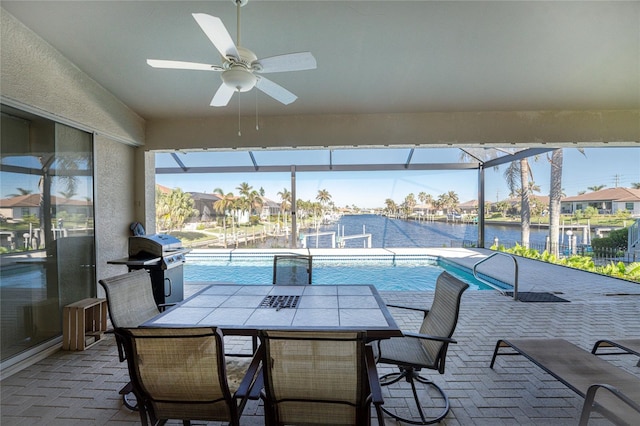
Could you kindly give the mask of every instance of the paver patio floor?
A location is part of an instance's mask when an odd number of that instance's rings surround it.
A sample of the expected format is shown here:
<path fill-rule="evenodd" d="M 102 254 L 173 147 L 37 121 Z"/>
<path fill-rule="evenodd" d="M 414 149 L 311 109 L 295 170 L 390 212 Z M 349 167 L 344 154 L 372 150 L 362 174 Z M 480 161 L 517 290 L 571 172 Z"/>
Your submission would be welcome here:
<path fill-rule="evenodd" d="M 467 291 L 463 296 L 458 327 L 454 335 L 459 343 L 450 347 L 445 375 L 424 372 L 445 389 L 451 400 L 451 411 L 442 425 L 558 425 L 577 424 L 583 400 L 559 382 L 522 357 L 500 357 L 493 371 L 489 365 L 496 340 L 502 338 L 563 338 L 587 350 L 600 338 L 640 338 L 640 285 L 624 281 L 525 259 L 518 259 L 520 270 L 520 291 L 546 291 L 555 293 L 571 303 L 530 303 L 518 302 L 495 291 Z M 1 381 L 0 423 L 4 425 L 111 425 L 140 423 L 138 414 L 123 407 L 118 391 L 128 380 L 126 363 L 119 363 L 114 339 L 110 336 L 84 352 L 59 351 L 43 360 Z M 425 306 L 431 305 L 432 292 L 380 292 L 386 302 Z M 468 267 L 486 255 L 487 250 L 437 249 L 438 253 Z M 250 402 L 245 409 L 241 424 L 258 425 L 264 423 L 262 406 L 257 402 Z M 640 377 L 637 356 L 604 356 L 606 360 Z M 422 319 L 414 314 L 393 309 L 392 313 L 401 328 L 415 331 Z M 244 338 L 227 337 L 227 351 L 249 350 L 251 342 Z M 404 393 L 383 388 L 386 406 L 402 406 Z M 510 259 L 500 259 L 485 267 L 497 274 L 513 274 L 509 268 Z M 201 287 L 187 284 L 184 291 L 188 296 Z M 380 374 L 392 371 L 388 366 L 379 365 Z M 591 424 L 610 424 L 596 416 Z M 387 419 L 385 424 L 394 425 L 394 421 Z"/>

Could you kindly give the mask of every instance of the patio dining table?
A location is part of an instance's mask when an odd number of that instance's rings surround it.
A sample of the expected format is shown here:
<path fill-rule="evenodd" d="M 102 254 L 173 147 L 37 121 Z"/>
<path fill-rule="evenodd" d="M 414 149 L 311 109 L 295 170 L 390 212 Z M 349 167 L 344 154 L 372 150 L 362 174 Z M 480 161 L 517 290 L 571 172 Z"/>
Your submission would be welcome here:
<path fill-rule="evenodd" d="M 370 285 L 315 285 L 293 286 L 214 284 L 205 288 L 171 308 L 141 325 L 145 327 L 172 327 L 215 326 L 220 328 L 225 335 L 257 336 L 260 330 L 272 329 L 307 330 L 366 331 L 368 340 L 375 340 L 402 336 L 402 333 L 374 286 Z"/>

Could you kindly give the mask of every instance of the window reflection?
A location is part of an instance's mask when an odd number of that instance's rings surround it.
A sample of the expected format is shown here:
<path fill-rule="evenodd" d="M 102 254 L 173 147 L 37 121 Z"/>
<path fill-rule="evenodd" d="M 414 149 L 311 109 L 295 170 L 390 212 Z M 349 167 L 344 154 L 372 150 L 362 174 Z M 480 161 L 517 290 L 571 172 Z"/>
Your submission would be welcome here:
<path fill-rule="evenodd" d="M 95 263 L 93 209 L 93 143 L 91 134 L 30 114 L 2 105 L 0 179 L 0 257 L 2 262 L 0 271 L 1 335 L 1 357 L 3 364 L 24 352 L 62 334 L 62 311 L 64 306 L 87 297 L 95 297 Z"/>

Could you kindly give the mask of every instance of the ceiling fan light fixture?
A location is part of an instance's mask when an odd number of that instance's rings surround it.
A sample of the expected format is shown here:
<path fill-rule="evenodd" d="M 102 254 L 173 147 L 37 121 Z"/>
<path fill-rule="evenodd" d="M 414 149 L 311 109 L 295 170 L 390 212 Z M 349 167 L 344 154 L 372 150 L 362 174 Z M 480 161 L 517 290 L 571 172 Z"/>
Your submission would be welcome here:
<path fill-rule="evenodd" d="M 226 85 L 231 87 L 240 92 L 246 92 L 252 89 L 256 85 L 257 79 L 255 75 L 241 66 L 235 66 L 222 72 L 221 78 Z"/>

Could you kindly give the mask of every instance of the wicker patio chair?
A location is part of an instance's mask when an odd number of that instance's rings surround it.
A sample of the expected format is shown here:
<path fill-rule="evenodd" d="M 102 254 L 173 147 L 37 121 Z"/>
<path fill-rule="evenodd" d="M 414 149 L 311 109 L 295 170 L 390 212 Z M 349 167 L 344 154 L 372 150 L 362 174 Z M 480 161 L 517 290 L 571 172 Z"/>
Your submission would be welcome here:
<path fill-rule="evenodd" d="M 151 277 L 146 270 L 142 269 L 100 280 L 100 285 L 105 289 L 110 320 L 114 328 L 136 327 L 159 314 L 160 310 L 154 301 Z M 123 396 L 124 405 L 133 410 L 136 410 L 136 401 L 132 393 L 132 386 L 130 382 L 118 392 Z M 121 340 L 116 333 L 116 340 L 120 362 L 125 362 L 125 355 Z"/>
<path fill-rule="evenodd" d="M 293 331 L 263 331 L 261 335 L 262 344 L 256 357 L 261 357 L 264 386 L 261 397 L 264 401 L 265 425 L 369 425 L 371 421 L 371 403 L 375 405 L 379 424 L 384 425 L 383 413 L 380 409 L 383 402 L 371 346 L 366 345 L 365 332 Z"/>
<path fill-rule="evenodd" d="M 274 255 L 273 278 L 273 285 L 307 285 L 312 283 L 312 256 L 302 255 Z"/>
<path fill-rule="evenodd" d="M 114 330 L 123 343 L 127 356 L 129 372 L 137 400 L 142 424 L 147 425 L 149 419 L 152 425 L 161 424 L 170 419 L 181 420 L 188 425 L 192 420 L 209 421 L 223 421 L 233 425 L 239 425 L 239 418 L 245 406 L 246 397 L 239 401 L 232 394 L 227 381 L 223 336 L 219 329 L 210 327 L 198 328 L 121 328 Z"/>
<path fill-rule="evenodd" d="M 380 382 L 382 386 L 388 386 L 403 380 L 410 383 L 413 394 L 413 399 L 420 417 L 420 421 L 404 417 L 399 411 L 382 408 L 388 415 L 405 422 L 415 424 L 429 424 L 439 422 L 448 414 L 450 407 L 447 395 L 439 386 L 429 379 L 419 375 L 422 369 L 436 370 L 442 375 L 445 371 L 445 362 L 449 344 L 458 342 L 451 338 L 457 324 L 462 293 L 470 286 L 444 271 L 437 277 L 434 299 L 430 309 L 423 309 L 394 305 L 387 305 L 391 307 L 420 311 L 424 313 L 424 318 L 418 334 L 405 332 L 403 337 L 380 340 L 374 348 L 377 362 L 396 365 L 400 371 L 382 376 Z M 425 412 L 416 388 L 416 381 L 436 389 L 444 401 L 444 407 L 436 416 L 428 416 Z"/>

